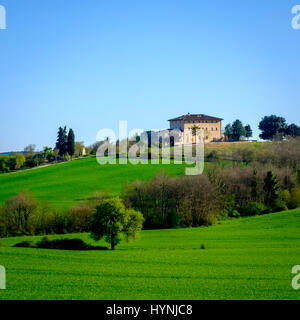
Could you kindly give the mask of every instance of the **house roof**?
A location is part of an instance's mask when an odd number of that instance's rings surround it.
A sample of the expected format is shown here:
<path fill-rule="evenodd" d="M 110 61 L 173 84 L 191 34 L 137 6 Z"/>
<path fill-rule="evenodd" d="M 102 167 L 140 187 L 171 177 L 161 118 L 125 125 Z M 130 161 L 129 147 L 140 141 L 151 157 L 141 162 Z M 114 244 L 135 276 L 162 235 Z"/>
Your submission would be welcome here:
<path fill-rule="evenodd" d="M 191 121 L 189 120 L 196 121 L 221 121 L 225 119 L 210 116 L 203 114 L 192 114 L 188 113 L 188 114 L 172 119 L 168 120 L 169 121 Z"/>

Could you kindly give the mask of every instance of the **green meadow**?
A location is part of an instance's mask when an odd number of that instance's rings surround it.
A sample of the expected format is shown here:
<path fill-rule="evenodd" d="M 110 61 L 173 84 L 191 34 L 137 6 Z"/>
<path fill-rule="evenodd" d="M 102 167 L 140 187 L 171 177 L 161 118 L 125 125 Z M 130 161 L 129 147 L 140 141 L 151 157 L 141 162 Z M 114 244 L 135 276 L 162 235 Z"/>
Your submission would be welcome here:
<path fill-rule="evenodd" d="M 88 157 L 64 163 L 56 164 L 44 167 L 5 174 L 0 174 L 0 201 L 2 203 L 10 197 L 24 190 L 28 190 L 39 200 L 44 200 L 50 203 L 52 206 L 65 209 L 76 202 L 87 198 L 97 191 L 107 192 L 111 195 L 119 195 L 126 182 L 132 182 L 137 179 L 148 180 L 163 169 L 173 175 L 179 175 L 184 174 L 186 165 L 165 165 L 161 164 L 155 165 L 145 165 L 141 164 L 135 165 L 127 164 L 129 165 L 99 165 L 95 157 Z"/>
<path fill-rule="evenodd" d="M 175 299 L 300 299 L 300 292 L 293 289 L 291 283 L 294 276 L 291 272 L 293 266 L 300 263 L 300 209 L 292 211 L 226 221 L 216 226 L 205 228 L 142 231 L 139 240 L 129 244 L 124 241 L 118 246 L 116 251 L 69 251 L 17 248 L 10 247 L 20 241 L 31 239 L 37 241 L 38 237 L 9 238 L 0 240 L 7 247 L 0 247 L 0 265 L 6 266 L 7 278 L 7 290 L 0 290 L 0 299 Z M 79 237 L 88 242 L 94 244 L 87 234 L 69 235 L 63 237 Z M 205 249 L 201 250 L 201 244 L 205 244 Z"/>

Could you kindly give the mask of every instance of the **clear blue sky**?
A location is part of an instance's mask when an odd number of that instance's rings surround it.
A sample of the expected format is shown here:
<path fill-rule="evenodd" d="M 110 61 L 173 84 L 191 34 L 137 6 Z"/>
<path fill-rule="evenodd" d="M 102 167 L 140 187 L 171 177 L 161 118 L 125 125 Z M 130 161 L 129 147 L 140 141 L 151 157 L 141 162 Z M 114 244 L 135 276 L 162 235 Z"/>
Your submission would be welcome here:
<path fill-rule="evenodd" d="M 95 141 L 97 130 L 104 128 L 116 128 L 119 120 L 129 120 L 129 128 L 155 129 L 168 127 L 168 119 L 187 113 L 203 113 L 224 118 L 225 124 L 238 118 L 252 126 L 258 136 L 257 124 L 264 115 L 277 114 L 286 117 L 287 121 L 300 124 L 300 32 L 291 28 L 291 9 L 298 1 L 280 0 L 225 0 L 135 0 L 0 0 L 7 10 L 7 30 L 0 30 L 0 151 L 23 150 L 24 146 L 34 142 L 40 150 L 45 145 L 54 146 L 58 126 L 65 125 L 74 129 L 77 140 L 89 144 Z"/>

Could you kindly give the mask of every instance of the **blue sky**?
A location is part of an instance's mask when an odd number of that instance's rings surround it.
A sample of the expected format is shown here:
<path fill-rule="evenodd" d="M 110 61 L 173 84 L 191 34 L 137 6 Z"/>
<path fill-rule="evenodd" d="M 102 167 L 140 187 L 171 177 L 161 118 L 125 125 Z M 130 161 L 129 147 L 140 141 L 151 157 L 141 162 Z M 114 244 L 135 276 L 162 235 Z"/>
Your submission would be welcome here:
<path fill-rule="evenodd" d="M 40 149 L 45 145 L 54 146 L 58 127 L 63 124 L 74 129 L 77 140 L 89 144 L 95 141 L 98 130 L 104 128 L 117 129 L 118 120 L 127 120 L 130 128 L 156 129 L 168 127 L 168 119 L 187 113 L 203 113 L 224 118 L 226 124 L 238 118 L 253 126 L 256 138 L 258 134 L 257 124 L 264 115 L 277 114 L 285 117 L 288 122 L 300 123 L 300 58 L 300 32 L 291 28 L 292 8 L 298 2 L 286 0 L 235 1 L 165 0 L 63 0 L 0 0 L 0 4 L 7 8 L 7 30 L 0 30 L 0 152 L 22 149 L 32 142 Z"/>

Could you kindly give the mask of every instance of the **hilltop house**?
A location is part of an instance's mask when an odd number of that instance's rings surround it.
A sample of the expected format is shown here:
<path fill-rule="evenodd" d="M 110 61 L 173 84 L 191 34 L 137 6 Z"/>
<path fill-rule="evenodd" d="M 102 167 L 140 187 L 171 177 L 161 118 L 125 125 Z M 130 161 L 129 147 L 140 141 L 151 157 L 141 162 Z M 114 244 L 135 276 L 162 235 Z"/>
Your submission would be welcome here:
<path fill-rule="evenodd" d="M 204 134 L 204 142 L 207 143 L 215 141 L 219 141 L 222 140 L 222 123 L 223 119 L 203 114 L 192 114 L 188 113 L 188 114 L 169 120 L 170 124 L 170 130 L 176 129 L 182 132 L 181 140 L 180 143 L 184 144 L 188 144 L 195 143 L 197 138 L 193 133 L 193 128 L 195 127 L 203 130 Z"/>

